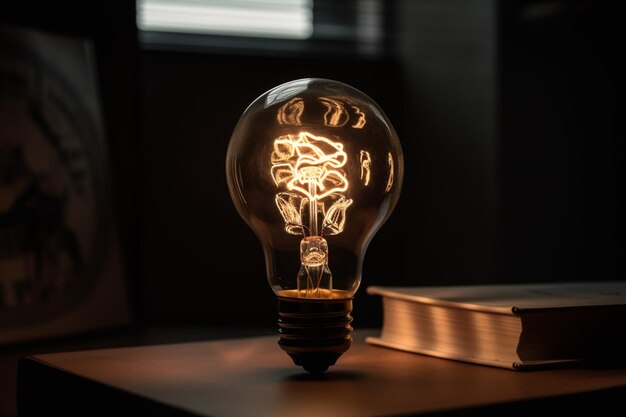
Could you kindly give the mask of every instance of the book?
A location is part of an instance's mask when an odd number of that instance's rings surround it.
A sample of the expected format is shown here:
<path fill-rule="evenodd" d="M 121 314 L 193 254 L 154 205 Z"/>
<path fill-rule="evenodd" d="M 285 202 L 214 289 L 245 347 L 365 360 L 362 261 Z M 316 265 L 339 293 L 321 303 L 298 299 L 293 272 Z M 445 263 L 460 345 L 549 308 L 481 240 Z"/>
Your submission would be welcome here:
<path fill-rule="evenodd" d="M 609 281 L 605 282 L 577 282 L 423 287 L 395 287 L 369 286 L 366 293 L 382 297 L 383 322 L 380 337 L 369 337 L 366 341 L 371 344 L 448 359 L 517 370 L 537 369 L 583 362 L 601 362 L 622 360 L 625 345 L 623 333 L 626 316 L 626 281 Z"/>

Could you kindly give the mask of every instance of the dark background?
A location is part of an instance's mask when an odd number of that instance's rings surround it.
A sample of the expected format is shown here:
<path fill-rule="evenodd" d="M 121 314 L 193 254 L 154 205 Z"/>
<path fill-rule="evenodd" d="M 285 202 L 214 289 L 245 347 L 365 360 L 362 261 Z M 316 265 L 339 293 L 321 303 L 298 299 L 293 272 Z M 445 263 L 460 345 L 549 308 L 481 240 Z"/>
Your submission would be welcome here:
<path fill-rule="evenodd" d="M 139 44 L 133 2 L 65 2 L 23 2 L 4 8 L 0 20 L 69 35 L 89 37 L 96 43 L 100 84 L 108 136 L 117 213 L 135 326 L 190 325 L 274 326 L 276 303 L 266 280 L 261 245 L 236 213 L 228 195 L 224 171 L 225 153 L 233 127 L 248 104 L 265 91 L 285 81 L 305 77 L 333 78 L 359 88 L 377 101 L 396 127 L 404 150 L 406 169 L 403 193 L 392 217 L 374 238 L 365 258 L 362 286 L 355 298 L 355 326 L 379 326 L 381 319 L 379 301 L 363 292 L 368 285 L 435 285 L 624 279 L 624 100 L 620 12 L 612 2 L 578 1 L 387 1 L 385 42 L 378 54 L 362 54 L 348 41 L 332 47 L 283 50 L 263 46 L 256 48 L 178 48 Z"/>

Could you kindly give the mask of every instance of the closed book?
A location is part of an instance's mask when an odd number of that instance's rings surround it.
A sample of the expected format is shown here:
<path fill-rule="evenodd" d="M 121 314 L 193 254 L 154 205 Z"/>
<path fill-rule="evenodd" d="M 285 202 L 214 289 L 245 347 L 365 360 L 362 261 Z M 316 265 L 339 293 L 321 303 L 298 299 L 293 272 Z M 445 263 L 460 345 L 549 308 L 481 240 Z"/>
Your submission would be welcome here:
<path fill-rule="evenodd" d="M 393 287 L 373 286 L 366 288 L 369 294 L 381 296 L 383 307 L 383 323 L 380 336 L 367 338 L 368 343 L 437 357 L 518 370 L 534 369 L 585 362 L 621 361 L 626 343 L 622 341 L 626 314 L 626 281 L 608 281 L 604 282 L 582 282 L 416 287 Z"/>

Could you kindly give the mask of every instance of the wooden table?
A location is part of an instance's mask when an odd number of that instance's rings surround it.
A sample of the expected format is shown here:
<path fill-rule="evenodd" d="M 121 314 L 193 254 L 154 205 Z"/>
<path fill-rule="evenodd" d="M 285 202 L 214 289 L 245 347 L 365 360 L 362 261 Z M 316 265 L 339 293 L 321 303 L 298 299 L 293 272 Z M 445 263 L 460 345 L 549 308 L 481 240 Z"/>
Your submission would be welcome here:
<path fill-rule="evenodd" d="M 622 415 L 626 402 L 626 368 L 585 369 L 581 368 L 521 372 L 462 363 L 392 350 L 365 344 L 364 337 L 378 332 L 356 331 L 353 347 L 322 377 L 311 376 L 292 364 L 290 359 L 277 345 L 277 336 L 31 355 L 21 360 L 18 377 L 18 409 L 21 415 L 86 415 L 259 416 L 316 416 L 464 415 L 523 415 L 555 408 L 561 415 L 566 412 L 592 412 L 597 415 Z"/>

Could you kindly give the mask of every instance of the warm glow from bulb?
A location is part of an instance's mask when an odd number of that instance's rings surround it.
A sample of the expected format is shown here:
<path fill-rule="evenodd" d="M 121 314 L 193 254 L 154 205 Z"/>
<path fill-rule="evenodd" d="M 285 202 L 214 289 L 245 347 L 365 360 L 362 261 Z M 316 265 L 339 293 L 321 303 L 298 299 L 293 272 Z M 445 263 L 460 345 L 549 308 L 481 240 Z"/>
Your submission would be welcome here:
<path fill-rule="evenodd" d="M 277 115 L 277 122 L 281 125 L 290 125 L 301 126 L 301 118 L 304 111 L 304 103 L 302 99 L 297 97 L 289 101 L 278 110 Z"/>
<path fill-rule="evenodd" d="M 352 292 L 345 290 L 331 289 L 333 290 L 319 289 L 320 298 L 333 299 L 343 299 L 350 298 Z M 294 290 L 282 290 L 277 293 L 280 296 L 290 298 L 307 298 L 307 294 L 305 290 Z"/>
<path fill-rule="evenodd" d="M 394 163 L 393 158 L 391 153 L 388 153 L 388 157 L 389 171 L 388 181 L 386 187 L 385 192 L 389 192 L 391 189 L 393 185 L 394 181 Z"/>
<path fill-rule="evenodd" d="M 320 136 L 316 136 L 306 132 L 300 132 L 297 136 L 291 135 L 282 136 L 274 141 L 274 151 L 272 155 L 272 165 L 271 172 L 276 185 L 285 184 L 287 189 L 298 191 L 311 200 L 320 200 L 332 194 L 346 191 L 349 185 L 344 171 L 340 168 L 344 166 L 347 160 L 347 155 L 343 150 L 343 145 Z"/>
<path fill-rule="evenodd" d="M 309 78 L 290 81 L 275 87 L 260 96 L 247 108 L 234 129 L 228 149 L 226 171 L 230 194 L 239 213 L 255 232 L 263 246 L 268 280 L 273 290 L 288 298 L 330 299 L 340 294 L 348 298 L 355 294 L 362 279 L 364 254 L 371 239 L 395 207 L 401 189 L 403 174 L 403 156 L 395 130 L 379 106 L 363 93 L 348 85 L 328 79 Z"/>
<path fill-rule="evenodd" d="M 360 108 L 354 105 L 350 105 L 358 116 L 358 118 L 357 122 L 353 125 L 350 127 L 357 129 L 361 129 L 365 126 L 366 122 L 366 118 L 364 113 L 360 110 Z"/>
<path fill-rule="evenodd" d="M 346 163 L 348 158 L 342 143 L 301 131 L 299 134 L 282 136 L 274 140 L 273 151 L 271 158 L 271 174 L 277 187 L 283 186 L 289 191 L 282 191 L 276 194 L 275 202 L 285 222 L 285 232 L 303 236 L 300 247 L 301 259 L 301 267 L 297 277 L 299 290 L 308 298 L 326 298 L 332 290 L 332 274 L 328 266 L 328 244 L 322 235 L 336 235 L 344 230 L 346 217 L 345 211 L 354 201 L 341 194 L 350 188 L 345 172 L 341 169 Z M 299 121 L 301 111 L 296 97 L 279 110 L 277 120 Z M 322 214 L 321 229 L 318 217 Z"/>
<path fill-rule="evenodd" d="M 319 99 L 321 103 L 327 107 L 327 111 L 324 115 L 324 124 L 327 126 L 337 127 L 341 127 L 345 125 L 349 120 L 349 116 L 342 102 L 336 99 L 328 97 L 323 97 Z"/>
<path fill-rule="evenodd" d="M 371 173 L 371 157 L 368 151 L 361 150 L 360 153 L 360 165 L 361 163 L 360 179 L 363 180 L 364 185 L 367 186 L 369 185 Z"/>

